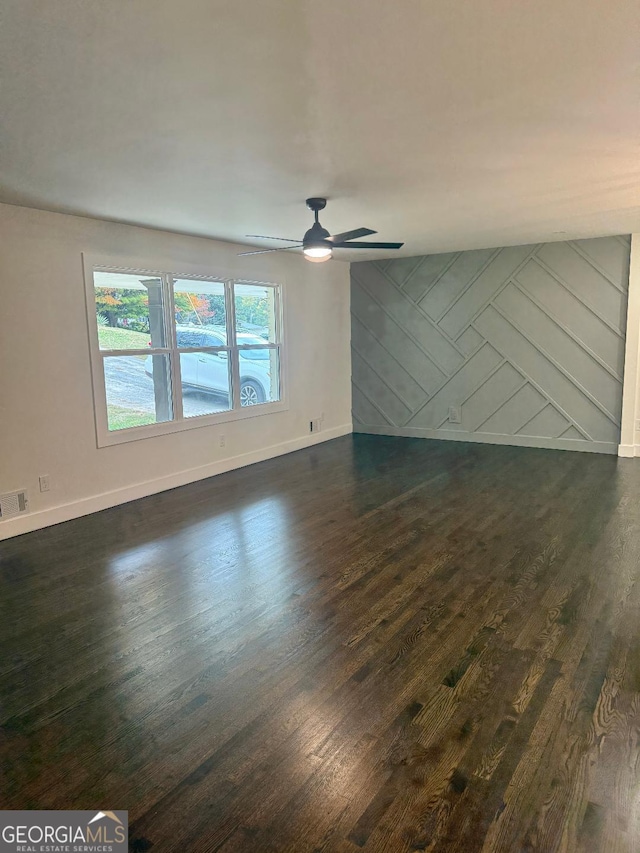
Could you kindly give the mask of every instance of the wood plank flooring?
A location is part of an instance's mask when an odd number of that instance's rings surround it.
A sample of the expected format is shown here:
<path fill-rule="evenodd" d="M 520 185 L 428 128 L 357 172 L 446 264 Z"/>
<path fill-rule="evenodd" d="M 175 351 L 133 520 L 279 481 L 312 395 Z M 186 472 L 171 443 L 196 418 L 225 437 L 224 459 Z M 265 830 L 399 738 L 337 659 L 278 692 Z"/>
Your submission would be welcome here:
<path fill-rule="evenodd" d="M 598 455 L 360 435 L 348 437 L 0 544 L 0 807 L 7 808 L 129 809 L 131 850 L 243 853 L 357 853 L 543 851 L 631 853 L 640 847 L 640 463 Z"/>

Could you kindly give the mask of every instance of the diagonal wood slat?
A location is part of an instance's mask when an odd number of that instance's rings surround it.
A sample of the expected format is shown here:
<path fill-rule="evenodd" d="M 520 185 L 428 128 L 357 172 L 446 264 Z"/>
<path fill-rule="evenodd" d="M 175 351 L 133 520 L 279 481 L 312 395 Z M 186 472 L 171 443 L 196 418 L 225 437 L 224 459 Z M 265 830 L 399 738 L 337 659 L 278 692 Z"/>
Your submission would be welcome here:
<path fill-rule="evenodd" d="M 630 246 L 628 236 L 593 239 L 352 264 L 352 347 L 356 354 L 359 391 L 365 386 L 369 405 L 353 409 L 356 430 L 532 445 L 616 453 L 619 440 Z M 459 409 L 462 423 L 452 422 L 450 408 Z M 366 420 L 374 405 L 377 416 L 370 424 Z M 380 409 L 391 424 L 381 424 Z"/>

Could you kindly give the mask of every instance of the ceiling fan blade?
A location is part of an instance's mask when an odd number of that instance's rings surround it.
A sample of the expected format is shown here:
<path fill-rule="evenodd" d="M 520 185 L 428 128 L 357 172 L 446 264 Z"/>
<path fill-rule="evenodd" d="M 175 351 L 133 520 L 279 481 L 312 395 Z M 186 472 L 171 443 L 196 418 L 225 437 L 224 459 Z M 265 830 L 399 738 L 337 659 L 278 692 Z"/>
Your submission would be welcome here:
<path fill-rule="evenodd" d="M 377 233 L 376 231 L 366 228 L 360 228 L 354 230 L 329 236 L 327 240 L 335 244 L 344 242 L 361 237 Z"/>
<path fill-rule="evenodd" d="M 334 245 L 334 248 L 345 248 L 368 249 L 400 249 L 405 243 L 377 242 L 342 242 Z"/>
<path fill-rule="evenodd" d="M 295 240 L 288 238 L 284 238 L 274 237 L 262 235 L 246 235 L 247 238 L 265 239 L 283 241 L 295 243 L 300 243 L 300 240 Z"/>
<path fill-rule="evenodd" d="M 238 256 L 246 256 L 263 254 L 267 253 L 285 251 L 291 249 L 297 249 L 302 247 L 301 243 L 294 246 L 274 248 L 270 249 L 262 250 L 251 251 L 239 253 L 238 252 Z"/>

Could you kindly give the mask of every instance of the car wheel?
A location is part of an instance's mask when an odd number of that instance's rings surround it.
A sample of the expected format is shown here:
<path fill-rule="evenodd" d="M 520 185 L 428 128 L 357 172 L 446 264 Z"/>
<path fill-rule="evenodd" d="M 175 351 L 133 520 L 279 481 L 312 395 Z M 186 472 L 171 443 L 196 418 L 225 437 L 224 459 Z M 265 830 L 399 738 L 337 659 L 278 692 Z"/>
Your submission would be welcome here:
<path fill-rule="evenodd" d="M 258 404 L 264 402 L 265 396 L 262 387 L 252 380 L 246 380 L 241 383 L 240 398 L 241 406 L 249 406 Z"/>

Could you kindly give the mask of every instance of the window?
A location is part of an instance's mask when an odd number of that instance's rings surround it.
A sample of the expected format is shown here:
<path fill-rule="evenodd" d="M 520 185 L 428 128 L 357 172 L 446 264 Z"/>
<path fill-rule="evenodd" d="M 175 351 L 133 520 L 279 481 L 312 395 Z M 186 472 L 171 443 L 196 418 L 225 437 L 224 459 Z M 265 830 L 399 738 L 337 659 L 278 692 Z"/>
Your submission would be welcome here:
<path fill-rule="evenodd" d="M 105 445 L 172 431 L 284 409 L 281 373 L 281 290 L 279 285 L 160 273 L 139 272 L 96 266 L 90 270 L 87 283 L 98 444 Z"/>

